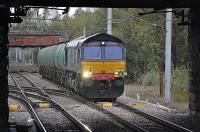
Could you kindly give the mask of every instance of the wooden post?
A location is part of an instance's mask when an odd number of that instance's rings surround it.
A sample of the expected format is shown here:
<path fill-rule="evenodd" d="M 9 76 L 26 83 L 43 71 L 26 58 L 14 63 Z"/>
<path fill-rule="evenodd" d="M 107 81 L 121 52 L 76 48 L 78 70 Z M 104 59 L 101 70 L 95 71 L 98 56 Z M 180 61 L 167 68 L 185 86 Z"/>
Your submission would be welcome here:
<path fill-rule="evenodd" d="M 163 70 L 159 70 L 160 78 L 160 97 L 163 97 L 164 95 L 164 87 L 162 86 L 164 86 L 163 82 L 163 78 L 164 74 Z"/>

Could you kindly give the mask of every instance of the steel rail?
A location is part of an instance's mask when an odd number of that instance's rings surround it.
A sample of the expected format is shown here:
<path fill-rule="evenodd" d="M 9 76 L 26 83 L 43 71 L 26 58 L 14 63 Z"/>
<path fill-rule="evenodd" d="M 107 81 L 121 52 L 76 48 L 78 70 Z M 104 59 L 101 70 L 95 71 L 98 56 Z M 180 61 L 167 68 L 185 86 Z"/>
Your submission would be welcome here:
<path fill-rule="evenodd" d="M 124 108 L 130 111 L 144 116 L 148 119 L 153 120 L 153 121 L 158 123 L 159 124 L 166 126 L 174 130 L 182 132 L 194 132 L 181 126 L 168 121 L 152 115 L 146 113 L 137 109 L 121 103 L 117 101 L 115 102 L 120 105 Z M 53 94 L 67 96 L 67 95 L 63 93 L 64 91 L 65 90 L 56 90 L 46 89 L 45 91 L 51 94 Z M 74 98 L 80 99 L 79 98 L 81 97 L 82 98 L 81 101 L 86 100 L 86 99 L 70 91 L 65 91 L 65 92 L 70 93 L 75 97 Z M 75 94 L 77 96 L 74 96 Z M 79 96 L 78 98 L 76 97 Z M 92 104 L 95 105 L 97 104 Z M 49 81 L 48 79 L 47 81 Z"/>
<path fill-rule="evenodd" d="M 36 124 L 37 124 L 40 130 L 40 131 L 44 132 L 48 132 L 47 131 L 44 126 L 39 117 L 32 106 L 32 103 L 31 102 L 27 97 L 24 92 L 19 85 L 12 75 L 9 73 L 9 74 L 13 80 L 15 84 L 16 84 L 20 91 L 23 97 L 27 102 L 30 108 L 33 113 L 36 120 Z"/>
<path fill-rule="evenodd" d="M 26 91 L 30 91 L 37 92 L 41 90 L 34 87 L 21 86 L 21 88 L 22 88 Z M 65 92 L 67 92 L 65 90 L 51 89 L 47 88 L 43 88 L 43 89 L 46 93 L 47 91 L 50 92 L 50 91 L 52 92 L 56 91 L 54 92 L 62 92 L 60 93 Z M 12 89 L 10 90 L 14 90 L 18 87 L 15 85 L 9 85 L 9 90 Z"/>
<path fill-rule="evenodd" d="M 140 132 L 147 132 L 149 131 L 141 127 L 140 126 L 127 121 L 109 111 L 98 105 L 90 101 L 89 101 L 82 97 L 69 91 L 69 92 L 73 98 L 78 101 L 85 104 L 91 106 L 89 107 L 94 108 L 98 110 L 99 111 L 100 111 L 114 119 L 121 124 L 127 127 L 132 130 Z M 65 94 L 68 93 L 68 91 L 66 91 L 66 93 L 65 93 L 58 91 L 53 91 L 55 90 L 51 91 L 51 90 L 46 92 L 48 92 L 48 93 L 56 95 L 69 96 Z"/>
<path fill-rule="evenodd" d="M 50 95 L 38 86 L 32 81 L 27 77 L 18 71 L 12 66 L 11 66 L 14 70 L 22 76 L 28 81 L 35 87 L 40 90 L 40 91 L 44 96 L 48 96 L 46 97 L 45 98 L 57 105 L 62 109 L 64 113 L 68 118 L 69 119 L 80 128 L 81 131 L 86 132 L 92 132 L 92 130 L 90 130 L 90 128 L 77 119 L 69 112 L 61 105 L 52 98 L 51 99 Z"/>
<path fill-rule="evenodd" d="M 28 111 L 31 115 L 34 120 L 34 122 L 35 120 L 37 125 L 36 126 L 38 129 L 39 126 L 38 125 L 39 121 L 37 124 L 38 118 L 38 116 L 33 108 L 28 101 L 20 97 L 17 96 L 19 95 L 15 95 L 10 94 L 8 95 L 10 99 L 11 98 L 15 100 L 17 100 L 25 105 L 25 106 L 28 110 Z M 39 132 L 40 130 L 42 132 L 43 130 L 39 128 Z M 21 92 L 20 93 L 21 95 Z"/>
<path fill-rule="evenodd" d="M 149 131 L 145 129 L 136 124 L 134 124 L 130 122 L 129 122 L 122 118 L 116 115 L 100 106 L 94 103 L 89 101 L 89 103 L 87 100 L 87 104 L 94 108 L 95 108 L 100 111 L 115 119 L 117 121 L 131 129 L 135 131 L 142 132 L 147 132 Z"/>
<path fill-rule="evenodd" d="M 179 125 L 173 123 L 168 121 L 152 115 L 146 113 L 137 109 L 121 103 L 117 101 L 115 102 L 117 103 L 125 108 L 130 111 L 144 116 L 148 118 L 147 119 L 153 120 L 153 121 L 158 123 L 162 125 L 164 125 L 168 127 L 177 131 L 184 132 L 192 132 L 192 131 Z M 45 89 L 45 91 L 51 94 L 53 94 L 67 96 L 67 95 L 63 93 L 64 91 L 65 90 L 57 90 Z M 78 99 L 79 98 L 75 97 L 77 96 L 77 94 L 74 93 L 70 91 L 66 91 L 66 89 L 65 92 L 70 93 L 74 95 L 76 95 L 76 96 L 73 96 Z M 85 100 L 86 99 L 78 95 L 79 96 L 80 97 Z M 51 83 L 52 83 L 51 81 L 47 80 L 48 81 Z M 53 84 L 55 84 L 54 81 Z M 81 101 L 83 101 L 82 99 Z"/>
<path fill-rule="evenodd" d="M 183 127 L 168 121 L 152 115 L 146 113 L 136 108 L 129 106 L 118 101 L 115 102 L 119 105 L 117 106 L 119 106 L 125 109 L 131 111 L 129 112 L 133 112 L 135 113 L 143 116 L 160 124 L 168 127 L 176 131 L 183 132 L 192 132 L 192 131 Z"/>
<path fill-rule="evenodd" d="M 116 102 L 117 104 L 123 108 L 135 113 L 138 114 L 145 116 L 146 118 L 151 120 L 159 124 L 163 125 L 176 131 L 185 132 L 192 132 L 192 131 L 183 127 L 168 121 L 152 115 L 150 115 L 135 108 L 128 106 L 117 101 Z M 65 92 L 69 93 L 68 92 L 74 96 L 72 97 L 80 101 L 84 101 L 84 103 L 88 104 L 93 103 L 90 105 L 95 105 L 96 108 L 96 106 L 98 107 L 102 107 L 100 106 L 99 106 L 92 102 L 88 101 L 84 98 L 79 96 L 72 92 L 68 91 Z M 63 90 L 51 90 L 47 89 L 47 92 L 51 94 L 61 95 L 63 96 L 67 96 L 66 93 L 60 92 Z M 108 111 L 104 109 L 106 113 Z M 113 114 L 112 112 L 111 114 Z M 109 114 L 109 111 L 108 112 Z"/>
<path fill-rule="evenodd" d="M 10 67 L 11 67 L 19 74 L 23 77 L 34 86 L 41 91 L 41 93 L 49 98 L 51 98 L 45 91 L 38 86 L 32 81 L 27 77 L 17 70 L 14 66 L 10 65 Z"/>
<path fill-rule="evenodd" d="M 26 93 L 25 91 L 25 93 L 27 96 L 39 99 L 44 100 L 48 100 L 46 101 L 53 103 L 51 104 L 55 104 L 53 105 L 58 107 L 56 108 L 59 108 L 62 113 L 68 117 L 69 115 L 70 114 L 71 115 L 67 110 L 59 104 L 53 100 L 48 98 L 49 97 L 46 97 L 39 95 L 31 93 Z M 12 90 L 10 90 L 11 93 L 20 94 L 20 91 Z M 92 132 L 88 127 L 86 126 L 88 130 L 90 130 L 90 132 Z M 87 132 L 89 131 L 87 131 L 83 130 L 81 131 Z M 71 117 L 72 119 L 75 117 Z"/>

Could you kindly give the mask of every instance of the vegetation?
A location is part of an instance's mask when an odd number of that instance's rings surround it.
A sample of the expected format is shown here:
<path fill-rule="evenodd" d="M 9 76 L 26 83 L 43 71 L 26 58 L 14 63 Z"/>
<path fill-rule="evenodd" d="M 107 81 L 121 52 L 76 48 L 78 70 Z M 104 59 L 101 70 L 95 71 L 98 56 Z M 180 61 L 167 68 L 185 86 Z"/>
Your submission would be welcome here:
<path fill-rule="evenodd" d="M 172 79 L 171 77 L 172 83 L 172 97 L 174 101 L 179 102 L 187 102 L 188 100 L 188 89 L 187 89 L 189 84 L 188 80 L 188 70 L 186 68 L 182 67 L 177 67 L 179 68 L 174 69 L 172 73 Z M 139 83 L 140 81 L 140 85 L 145 86 L 159 86 L 159 72 L 157 71 L 151 71 L 146 74 L 142 76 L 141 77 Z M 160 90 L 158 89 L 157 89 L 158 91 Z"/>
<path fill-rule="evenodd" d="M 142 16 L 138 16 L 138 13 L 148 12 L 153 9 L 133 9 L 127 8 L 125 9 L 113 9 L 113 35 L 122 39 L 125 44 L 127 48 L 127 68 L 128 72 L 127 83 L 147 85 L 159 85 L 159 73 L 163 72 L 164 66 L 164 57 L 165 35 L 165 29 L 161 28 L 165 26 L 165 13 L 160 13 L 150 14 Z M 30 15 L 24 21 L 21 25 L 15 25 L 20 28 L 29 26 L 30 27 L 36 27 L 36 29 L 49 30 L 58 30 L 67 31 L 68 35 L 68 39 L 72 39 L 84 35 L 84 27 L 86 30 L 86 35 L 98 32 L 106 32 L 106 8 L 101 8 L 82 10 L 80 7 L 71 18 L 68 14 L 61 15 L 58 11 L 44 10 L 39 14 L 37 9 L 32 9 L 29 13 Z M 182 88 L 186 90 L 187 86 L 187 77 L 188 79 L 187 70 L 187 27 L 181 26 L 177 26 L 177 20 L 173 20 L 173 25 L 172 64 L 173 78 L 172 83 L 173 88 Z M 36 17 L 40 19 L 30 19 L 32 17 Z M 145 20 L 146 21 L 142 21 L 137 18 Z M 46 19 L 53 19 L 50 21 Z"/>
<path fill-rule="evenodd" d="M 179 88 L 186 90 L 187 90 L 188 84 L 188 71 L 187 69 L 183 67 L 179 67 L 179 68 L 174 69 L 172 73 L 172 86 L 174 89 Z M 139 81 L 141 85 L 148 86 L 158 86 L 159 84 L 159 72 L 157 71 L 151 71 L 146 74 L 142 76 L 141 75 L 140 81 Z"/>

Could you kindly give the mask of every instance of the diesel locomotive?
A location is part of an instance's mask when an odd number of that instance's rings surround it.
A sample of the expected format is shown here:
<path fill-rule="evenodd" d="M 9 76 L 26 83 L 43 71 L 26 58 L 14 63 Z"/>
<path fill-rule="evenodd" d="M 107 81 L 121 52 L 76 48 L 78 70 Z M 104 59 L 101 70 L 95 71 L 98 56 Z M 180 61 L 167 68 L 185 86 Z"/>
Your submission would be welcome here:
<path fill-rule="evenodd" d="M 122 41 L 118 38 L 108 34 L 104 33 L 97 33 L 89 36 L 77 38 L 71 41 L 62 43 L 41 49 L 38 54 L 38 63 L 40 67 L 40 72 L 41 76 L 50 80 L 64 87 L 85 97 L 94 100 L 114 100 L 122 94 L 124 90 L 124 79 L 127 74 L 126 69 L 126 50 L 125 46 Z"/>

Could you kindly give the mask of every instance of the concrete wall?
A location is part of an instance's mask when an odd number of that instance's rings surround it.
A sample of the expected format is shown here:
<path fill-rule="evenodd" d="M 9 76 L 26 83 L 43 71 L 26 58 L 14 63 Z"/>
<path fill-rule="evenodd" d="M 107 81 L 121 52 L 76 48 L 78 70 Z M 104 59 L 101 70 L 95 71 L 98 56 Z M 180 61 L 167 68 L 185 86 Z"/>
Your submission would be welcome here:
<path fill-rule="evenodd" d="M 189 27 L 189 65 L 190 69 L 189 74 L 190 79 L 189 94 L 189 106 L 191 115 L 198 117 L 200 117 L 200 9 L 191 9 L 190 12 L 190 20 L 191 24 Z"/>

